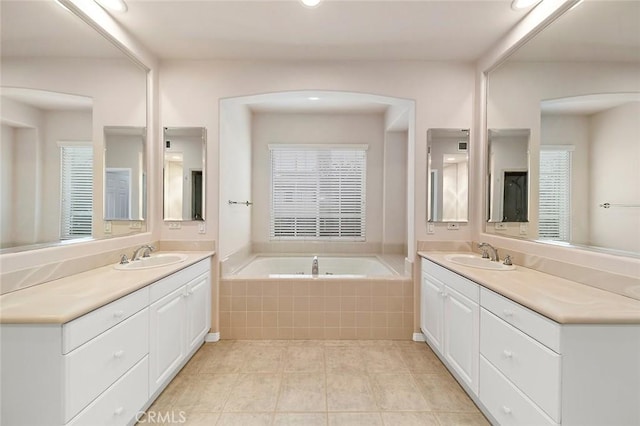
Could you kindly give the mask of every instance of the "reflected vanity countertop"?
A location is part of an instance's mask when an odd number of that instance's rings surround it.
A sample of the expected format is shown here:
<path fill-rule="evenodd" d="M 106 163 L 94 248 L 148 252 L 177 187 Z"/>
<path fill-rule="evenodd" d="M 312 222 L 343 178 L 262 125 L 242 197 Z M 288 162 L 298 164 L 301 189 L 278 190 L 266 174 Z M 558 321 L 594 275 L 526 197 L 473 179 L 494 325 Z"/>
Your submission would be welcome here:
<path fill-rule="evenodd" d="M 214 255 L 214 251 L 179 251 L 188 256 L 186 260 L 180 263 L 148 269 L 136 270 L 116 270 L 112 264 L 24 289 L 5 294 L 0 297 L 0 323 L 62 324 L 66 323 L 187 267 Z"/>
<path fill-rule="evenodd" d="M 434 262 L 471 280 L 548 318 L 562 324 L 640 324 L 640 301 L 562 278 L 517 265 L 514 271 L 493 271 L 459 265 L 445 259 L 452 252 L 432 252 L 420 251 L 418 255 Z"/>

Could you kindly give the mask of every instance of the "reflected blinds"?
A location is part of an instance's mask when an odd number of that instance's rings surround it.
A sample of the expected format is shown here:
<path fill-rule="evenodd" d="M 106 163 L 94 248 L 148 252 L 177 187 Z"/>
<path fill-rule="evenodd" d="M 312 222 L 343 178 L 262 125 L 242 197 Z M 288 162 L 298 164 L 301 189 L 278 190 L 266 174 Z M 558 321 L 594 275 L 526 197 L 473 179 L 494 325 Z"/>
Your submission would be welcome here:
<path fill-rule="evenodd" d="M 570 194 L 571 172 L 571 149 L 543 149 L 540 152 L 539 206 L 539 238 L 544 239 L 550 239 L 569 242 L 570 237 Z"/>
<path fill-rule="evenodd" d="M 271 203 L 270 236 L 272 240 L 283 239 L 336 239 L 354 241 L 365 241 L 366 169 L 366 145 L 315 145 L 311 146 L 291 145 L 270 145 L 271 161 Z"/>
<path fill-rule="evenodd" d="M 61 144 L 60 148 L 61 166 L 61 232 L 60 239 L 64 240 L 92 236 L 93 194 L 93 148 L 89 145 L 70 144 L 66 145 Z"/>

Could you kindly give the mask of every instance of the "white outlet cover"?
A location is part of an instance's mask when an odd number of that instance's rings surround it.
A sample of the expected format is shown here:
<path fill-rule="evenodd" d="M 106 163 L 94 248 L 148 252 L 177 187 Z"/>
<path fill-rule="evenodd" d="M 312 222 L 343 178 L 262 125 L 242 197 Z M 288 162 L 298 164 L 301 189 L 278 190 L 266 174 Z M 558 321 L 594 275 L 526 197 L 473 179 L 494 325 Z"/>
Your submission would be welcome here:
<path fill-rule="evenodd" d="M 111 234 L 112 230 L 112 226 L 111 222 L 104 222 L 104 233 L 107 234 Z"/>
<path fill-rule="evenodd" d="M 198 233 L 201 234 L 205 234 L 206 232 L 206 227 L 205 223 L 200 223 L 198 226 Z"/>

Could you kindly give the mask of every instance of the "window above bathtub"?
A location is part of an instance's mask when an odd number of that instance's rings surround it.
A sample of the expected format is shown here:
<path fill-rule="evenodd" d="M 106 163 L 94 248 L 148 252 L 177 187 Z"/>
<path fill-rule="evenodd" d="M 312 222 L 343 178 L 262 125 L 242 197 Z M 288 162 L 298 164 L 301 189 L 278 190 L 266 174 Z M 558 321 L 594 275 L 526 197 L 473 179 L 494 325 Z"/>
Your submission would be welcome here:
<path fill-rule="evenodd" d="M 327 240 L 364 241 L 366 233 L 366 161 L 367 145 L 305 145 L 278 144 L 269 146 L 271 159 L 271 187 L 270 240 Z"/>

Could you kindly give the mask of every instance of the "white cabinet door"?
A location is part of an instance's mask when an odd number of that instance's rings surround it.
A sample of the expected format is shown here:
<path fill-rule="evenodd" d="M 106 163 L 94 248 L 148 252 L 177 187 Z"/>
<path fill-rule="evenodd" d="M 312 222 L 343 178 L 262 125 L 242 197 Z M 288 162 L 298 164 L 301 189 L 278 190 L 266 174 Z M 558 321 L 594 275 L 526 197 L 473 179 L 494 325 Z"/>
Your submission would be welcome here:
<path fill-rule="evenodd" d="M 206 274 L 197 278 L 186 286 L 187 296 L 186 300 L 187 304 L 186 308 L 187 346 L 186 352 L 189 353 L 201 344 L 210 327 L 210 307 L 211 303 L 210 292 L 210 275 Z"/>
<path fill-rule="evenodd" d="M 444 310 L 444 344 L 442 352 L 445 358 L 456 371 L 462 380 L 477 394 L 478 388 L 479 342 L 479 305 L 450 287 L 445 287 Z"/>
<path fill-rule="evenodd" d="M 424 335 L 435 349 L 442 352 L 443 324 L 444 285 L 431 277 L 423 275 L 421 287 L 421 328 Z"/>
<path fill-rule="evenodd" d="M 186 308 L 186 288 L 183 286 L 154 303 L 150 307 L 150 340 L 149 361 L 150 371 L 149 382 L 150 394 L 154 393 L 163 382 L 169 378 L 182 361 L 186 354 L 185 348 L 186 334 L 185 318 Z"/>

